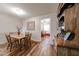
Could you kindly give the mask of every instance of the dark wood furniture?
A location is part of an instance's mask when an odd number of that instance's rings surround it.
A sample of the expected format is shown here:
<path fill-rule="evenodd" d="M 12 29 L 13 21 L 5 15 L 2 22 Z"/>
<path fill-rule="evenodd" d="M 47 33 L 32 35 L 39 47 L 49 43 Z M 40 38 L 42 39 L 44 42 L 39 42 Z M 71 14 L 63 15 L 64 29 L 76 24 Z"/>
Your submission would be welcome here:
<path fill-rule="evenodd" d="M 76 4 L 74 3 L 65 3 L 60 5 L 59 4 L 59 8 L 60 10 L 57 16 L 58 17 L 60 17 L 65 10 L 74 6 Z"/>
<path fill-rule="evenodd" d="M 18 46 L 18 41 L 15 39 L 10 37 L 10 35 L 6 34 L 5 34 L 7 41 L 8 44 L 7 49 L 10 47 L 10 52 L 14 46 Z"/>
<path fill-rule="evenodd" d="M 21 51 L 23 47 L 26 48 L 30 48 L 31 46 L 31 34 L 29 33 L 20 33 L 20 35 L 16 34 L 11 34 L 11 36 L 10 34 L 11 38 L 15 38 L 19 43 L 19 47 L 20 51 Z"/>
<path fill-rule="evenodd" d="M 28 49 L 29 46 L 28 45 L 29 41 L 28 43 L 28 35 L 25 35 L 25 37 L 22 42 L 23 43 L 23 47 L 26 49 Z"/>
<path fill-rule="evenodd" d="M 23 43 L 22 41 L 25 37 L 25 35 L 26 34 L 22 33 L 19 35 L 15 33 L 16 34 L 12 34 L 10 35 L 12 39 L 13 38 L 16 39 L 19 43 L 19 47 L 20 51 L 21 51 Z"/>
<path fill-rule="evenodd" d="M 29 33 L 30 34 L 26 34 L 24 40 L 24 45 L 28 47 L 29 48 L 31 48 L 31 34 Z"/>
<path fill-rule="evenodd" d="M 65 40 L 62 38 L 58 38 L 56 42 L 57 44 L 57 55 L 60 56 L 79 56 L 79 42 L 76 40 L 68 41 L 70 40 Z"/>
<path fill-rule="evenodd" d="M 28 42 L 28 45 L 30 49 L 31 47 L 31 38 L 32 34 L 29 34 L 28 39 L 29 44 Z"/>
<path fill-rule="evenodd" d="M 45 32 L 47 31 L 42 31 L 41 33 L 41 37 L 50 36 L 50 33 Z"/>
<path fill-rule="evenodd" d="M 71 41 L 65 40 L 67 41 L 62 41 L 65 39 L 61 39 L 57 38 L 57 42 L 55 43 L 57 43 L 57 47 L 58 53 L 57 55 L 61 55 L 62 57 L 62 55 L 67 56 L 68 55 L 75 56 L 79 56 L 79 4 L 75 3 L 76 4 L 72 3 L 73 4 L 69 3 L 71 4 L 65 3 L 67 4 L 61 4 L 60 2 L 58 9 L 58 15 L 57 16 L 58 20 L 62 17 L 60 17 L 63 13 L 64 15 L 64 25 L 65 29 L 63 29 L 67 32 L 70 31 L 74 33 L 75 33 L 75 38 Z"/>

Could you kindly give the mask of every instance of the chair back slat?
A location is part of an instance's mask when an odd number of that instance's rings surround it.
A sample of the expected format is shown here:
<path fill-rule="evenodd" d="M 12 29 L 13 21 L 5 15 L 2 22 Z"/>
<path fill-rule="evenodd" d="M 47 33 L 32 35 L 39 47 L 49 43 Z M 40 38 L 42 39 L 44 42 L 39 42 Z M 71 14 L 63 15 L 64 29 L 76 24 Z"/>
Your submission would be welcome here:
<path fill-rule="evenodd" d="M 10 42 L 11 44 L 11 39 L 10 35 L 5 34 L 6 38 L 9 44 Z"/>

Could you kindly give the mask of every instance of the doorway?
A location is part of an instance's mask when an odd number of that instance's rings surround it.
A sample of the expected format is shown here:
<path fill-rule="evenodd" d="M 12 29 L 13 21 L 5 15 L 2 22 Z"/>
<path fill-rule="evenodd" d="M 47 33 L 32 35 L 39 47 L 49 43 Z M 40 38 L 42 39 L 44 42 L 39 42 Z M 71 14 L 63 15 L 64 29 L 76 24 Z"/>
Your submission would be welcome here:
<path fill-rule="evenodd" d="M 50 36 L 50 18 L 45 18 L 47 19 L 42 19 L 41 22 L 41 38 L 49 38 Z"/>

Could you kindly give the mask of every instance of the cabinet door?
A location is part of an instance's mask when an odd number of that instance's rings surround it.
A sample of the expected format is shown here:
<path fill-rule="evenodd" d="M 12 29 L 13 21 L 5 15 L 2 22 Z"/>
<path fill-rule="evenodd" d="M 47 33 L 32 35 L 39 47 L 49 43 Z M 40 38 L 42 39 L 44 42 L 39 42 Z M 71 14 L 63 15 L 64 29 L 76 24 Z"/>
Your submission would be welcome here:
<path fill-rule="evenodd" d="M 68 56 L 68 49 L 60 47 L 58 47 L 57 54 L 58 52 L 58 56 Z"/>
<path fill-rule="evenodd" d="M 79 40 L 79 4 L 76 4 L 76 11 L 77 9 L 76 16 L 77 14 L 76 21 L 76 27 L 75 25 L 76 29 L 75 32 L 76 36 L 75 34 L 77 40 L 78 38 Z"/>
<path fill-rule="evenodd" d="M 73 6 L 73 7 L 66 10 L 65 11 L 65 29 L 66 31 L 69 30 L 74 32 L 75 28 L 75 24 L 76 16 L 76 6 Z"/>

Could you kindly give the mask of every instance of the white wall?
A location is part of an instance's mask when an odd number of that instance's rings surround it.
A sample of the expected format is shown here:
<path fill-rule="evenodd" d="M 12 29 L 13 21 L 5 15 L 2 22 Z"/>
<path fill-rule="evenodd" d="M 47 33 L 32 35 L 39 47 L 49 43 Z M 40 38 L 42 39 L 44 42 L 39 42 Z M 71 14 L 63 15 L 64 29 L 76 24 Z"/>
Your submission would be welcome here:
<path fill-rule="evenodd" d="M 5 37 L 4 32 L 15 32 L 16 30 L 16 26 L 17 24 L 21 25 L 22 23 L 19 19 L 13 16 L 5 14 L 0 14 L 0 44 L 5 43 L 6 42 L 6 38 Z"/>
<path fill-rule="evenodd" d="M 23 27 L 26 27 L 27 26 L 26 22 L 33 21 L 35 21 L 35 30 L 29 32 L 32 32 L 32 39 L 39 41 L 41 40 L 41 20 L 46 18 L 50 18 L 51 20 L 51 35 L 52 35 L 51 39 L 53 39 L 53 36 L 56 36 L 57 32 L 57 25 L 58 27 L 57 22 L 58 22 L 57 19 L 56 14 L 50 14 L 46 15 L 34 17 L 27 19 L 23 20 Z M 4 14 L 0 14 L 0 44 L 3 43 L 7 42 L 6 41 L 6 39 L 4 33 L 5 32 L 15 32 L 16 30 L 16 25 L 18 24 L 22 25 L 22 20 L 12 16 Z M 28 32 L 28 31 L 26 28 L 25 30 Z"/>
<path fill-rule="evenodd" d="M 51 19 L 51 33 L 52 37 L 50 38 L 54 39 L 58 32 L 59 34 L 60 30 L 58 28 L 58 23 L 57 14 L 52 14 Z"/>
<path fill-rule="evenodd" d="M 46 18 L 50 18 L 51 20 L 51 25 L 50 23 L 51 27 L 51 35 L 52 37 L 51 38 L 52 40 L 54 35 L 55 37 L 58 31 L 57 30 L 58 23 L 57 25 L 58 21 L 56 14 L 49 14 L 47 15 L 40 16 L 29 18 L 30 19 L 25 19 L 23 23 L 25 24 L 23 24 L 25 28 L 26 26 L 26 22 L 35 21 L 35 30 L 33 31 L 29 31 L 32 32 L 32 39 L 40 41 L 41 39 L 41 20 Z M 26 31 L 28 32 L 27 28 Z"/>
<path fill-rule="evenodd" d="M 32 33 L 32 39 L 35 40 L 40 41 L 41 37 L 41 29 L 40 31 L 41 26 L 40 28 L 41 25 L 39 17 L 33 17 L 25 20 L 23 25 L 25 29 L 26 32 L 28 32 L 28 31 Z M 30 22 L 32 21 L 35 21 L 35 30 L 30 30 L 32 31 L 28 30 L 27 29 L 27 24 L 25 23 Z"/>

